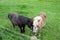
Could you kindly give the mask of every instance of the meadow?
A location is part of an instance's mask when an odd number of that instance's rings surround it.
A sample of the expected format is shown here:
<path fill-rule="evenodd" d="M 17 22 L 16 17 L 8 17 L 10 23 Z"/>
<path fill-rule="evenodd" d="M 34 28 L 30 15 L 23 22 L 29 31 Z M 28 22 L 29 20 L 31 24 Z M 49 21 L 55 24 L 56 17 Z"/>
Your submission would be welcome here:
<path fill-rule="evenodd" d="M 26 36 L 22 36 L 22 33 L 21 35 L 20 31 L 18 27 L 13 28 L 13 27 L 9 19 L 8 18 L 8 14 L 11 12 L 17 12 L 17 13 L 22 15 L 25 16 L 30 17 L 28 18 L 33 18 L 38 15 L 39 15 L 40 12 L 45 12 L 47 16 L 47 20 L 46 18 L 47 21 L 45 26 L 42 30 L 41 35 L 39 39 L 40 40 L 60 40 L 60 0 L 0 0 L 0 40 L 29 40 L 31 35 L 32 35 L 32 32 L 27 26 L 25 30 L 26 30 L 26 31 L 24 35 Z M 10 30 L 11 30 L 11 31 L 10 32 Z M 12 31 L 13 31 L 13 32 L 12 33 Z"/>

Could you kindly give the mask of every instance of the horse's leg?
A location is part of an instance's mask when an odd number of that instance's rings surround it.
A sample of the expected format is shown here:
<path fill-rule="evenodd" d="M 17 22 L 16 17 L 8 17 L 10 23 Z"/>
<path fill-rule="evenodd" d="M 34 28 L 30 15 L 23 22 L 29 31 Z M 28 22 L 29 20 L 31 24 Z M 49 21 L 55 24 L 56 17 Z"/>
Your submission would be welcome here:
<path fill-rule="evenodd" d="M 29 24 L 27 25 L 31 30 L 33 32 L 33 25 Z M 33 34 L 30 32 L 31 35 L 36 35 L 33 33 Z"/>
<path fill-rule="evenodd" d="M 40 37 L 42 35 L 40 34 L 42 30 L 41 28 L 38 32 L 38 36 Z"/>
<path fill-rule="evenodd" d="M 38 31 L 38 35 L 40 38 L 40 31 Z"/>
<path fill-rule="evenodd" d="M 21 33 L 23 33 L 23 28 L 19 23 L 18 27 L 20 28 Z"/>
<path fill-rule="evenodd" d="M 15 28 L 15 24 L 13 23 L 12 23 L 14 28 Z"/>
<path fill-rule="evenodd" d="M 25 31 L 23 26 L 20 27 L 21 33 L 25 33 L 23 32 Z"/>
<path fill-rule="evenodd" d="M 12 20 L 10 20 L 13 26 L 14 28 L 15 26 L 15 25 Z"/>
<path fill-rule="evenodd" d="M 24 34 L 25 31 L 25 26 L 24 24 L 22 28 Z"/>
<path fill-rule="evenodd" d="M 39 27 L 38 31 L 38 35 L 40 38 L 41 34 L 40 34 L 42 30 L 42 24 L 41 22 L 39 26 L 38 29 Z"/>
<path fill-rule="evenodd" d="M 29 24 L 28 23 L 28 27 L 33 31 L 33 26 Z"/>

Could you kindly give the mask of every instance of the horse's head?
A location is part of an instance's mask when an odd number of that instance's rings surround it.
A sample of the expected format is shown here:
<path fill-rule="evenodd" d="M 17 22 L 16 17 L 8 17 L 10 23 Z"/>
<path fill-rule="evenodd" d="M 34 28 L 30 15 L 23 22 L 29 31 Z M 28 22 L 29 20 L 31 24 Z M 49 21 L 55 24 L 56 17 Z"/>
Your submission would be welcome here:
<path fill-rule="evenodd" d="M 29 19 L 27 23 L 28 27 L 33 31 L 33 19 Z"/>

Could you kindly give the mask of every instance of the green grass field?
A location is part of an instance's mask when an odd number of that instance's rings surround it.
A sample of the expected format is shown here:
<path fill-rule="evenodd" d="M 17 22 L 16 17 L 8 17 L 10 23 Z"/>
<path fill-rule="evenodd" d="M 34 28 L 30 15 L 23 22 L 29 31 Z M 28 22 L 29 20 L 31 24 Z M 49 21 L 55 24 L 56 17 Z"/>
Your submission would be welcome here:
<path fill-rule="evenodd" d="M 20 31 L 18 27 L 13 28 L 13 27 L 9 19 L 8 20 L 8 16 L 7 16 L 9 12 L 16 12 L 24 16 L 26 16 L 30 18 L 33 18 L 39 14 L 39 12 L 46 12 L 47 18 L 47 22 L 45 26 L 42 30 L 41 35 L 39 39 L 40 40 L 60 40 L 60 0 L 0 0 L 0 40 L 29 40 L 30 38 L 28 36 L 31 36 L 32 33 L 30 29 L 26 27 L 26 31 L 25 35 L 27 36 L 22 36 L 21 34 L 16 34 L 19 33 L 20 33 Z M 8 30 L 5 29 L 7 28 L 11 30 L 16 32 L 17 33 L 11 32 Z"/>

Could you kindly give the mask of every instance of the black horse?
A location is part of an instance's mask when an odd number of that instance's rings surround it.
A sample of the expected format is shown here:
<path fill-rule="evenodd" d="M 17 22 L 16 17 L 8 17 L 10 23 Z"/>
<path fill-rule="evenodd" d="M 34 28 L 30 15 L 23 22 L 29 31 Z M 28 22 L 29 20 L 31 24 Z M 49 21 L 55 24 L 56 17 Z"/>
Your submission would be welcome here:
<path fill-rule="evenodd" d="M 27 25 L 32 31 L 33 29 L 33 20 L 32 19 L 18 14 L 14 12 L 12 12 L 8 14 L 8 18 L 9 18 L 13 25 L 13 27 L 18 26 L 20 29 L 22 34 L 23 33 L 25 32 L 25 26 Z"/>

